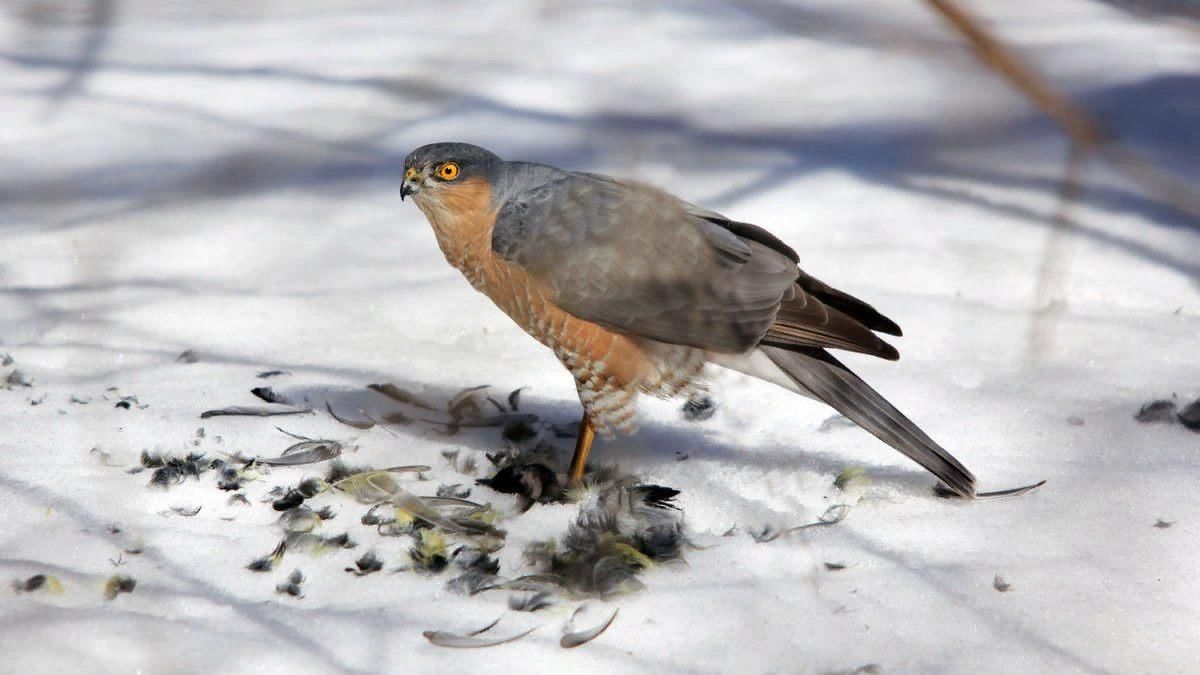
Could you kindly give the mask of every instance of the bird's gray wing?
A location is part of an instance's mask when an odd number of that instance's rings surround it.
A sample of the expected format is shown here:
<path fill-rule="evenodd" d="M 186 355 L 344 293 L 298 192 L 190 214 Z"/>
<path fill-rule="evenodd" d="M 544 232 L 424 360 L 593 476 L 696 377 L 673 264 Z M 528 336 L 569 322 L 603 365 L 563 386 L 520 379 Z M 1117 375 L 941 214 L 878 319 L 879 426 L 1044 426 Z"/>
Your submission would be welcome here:
<path fill-rule="evenodd" d="M 720 352 L 743 353 L 757 344 L 773 325 L 782 300 L 794 296 L 799 270 L 791 256 L 768 244 L 779 241 L 763 230 L 744 236 L 721 224 L 719 216 L 695 207 L 651 186 L 589 174 L 557 172 L 508 197 L 499 209 L 493 231 L 492 248 L 500 258 L 524 269 L 535 281 L 549 289 L 556 304 L 573 315 L 623 333 Z"/>

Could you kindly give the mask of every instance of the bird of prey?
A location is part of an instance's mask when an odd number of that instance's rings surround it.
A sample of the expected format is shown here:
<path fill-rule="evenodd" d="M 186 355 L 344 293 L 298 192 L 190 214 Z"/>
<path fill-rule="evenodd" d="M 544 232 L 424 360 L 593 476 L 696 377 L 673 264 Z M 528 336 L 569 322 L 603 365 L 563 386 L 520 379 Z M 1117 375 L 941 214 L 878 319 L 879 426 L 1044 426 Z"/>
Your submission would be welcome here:
<path fill-rule="evenodd" d="M 594 436 L 635 430 L 638 394 L 667 398 L 692 395 L 704 386 L 702 372 L 709 363 L 740 371 L 825 403 L 927 469 L 959 495 L 972 498 L 976 480 L 969 470 L 826 350 L 837 349 L 895 360 L 899 352 L 876 334 L 902 335 L 898 325 L 868 304 L 803 272 L 795 251 L 763 227 L 730 219 L 640 182 L 531 163 L 506 161 L 483 148 L 463 143 L 436 143 L 417 148 L 405 160 L 401 199 L 410 196 L 428 220 L 446 260 L 536 340 L 549 347 L 574 377 L 584 412 L 570 469 L 572 483 L 582 478 Z"/>

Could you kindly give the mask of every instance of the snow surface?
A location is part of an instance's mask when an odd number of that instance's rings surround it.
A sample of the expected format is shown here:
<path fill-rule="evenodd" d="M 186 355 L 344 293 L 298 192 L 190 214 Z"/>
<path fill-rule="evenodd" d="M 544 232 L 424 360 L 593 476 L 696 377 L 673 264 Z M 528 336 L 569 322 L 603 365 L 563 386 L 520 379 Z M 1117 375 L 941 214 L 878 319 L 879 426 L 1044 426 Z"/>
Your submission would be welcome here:
<path fill-rule="evenodd" d="M 1138 425 L 1131 416 L 1147 399 L 1200 397 L 1200 228 L 1097 163 L 1087 166 L 1089 189 L 1064 227 L 1052 219 L 1066 148 L 1055 129 L 994 77 L 918 2 L 447 2 L 61 2 L 17 0 L 0 9 L 0 344 L 35 386 L 0 392 L 0 573 L 12 579 L 55 574 L 64 593 L 0 593 L 0 671 L 309 672 L 351 671 L 830 672 L 876 664 L 884 672 L 1194 672 L 1200 668 L 1199 436 L 1178 426 Z M 403 562 L 408 538 L 380 539 L 356 522 L 361 507 L 324 495 L 340 514 L 326 530 L 352 532 L 360 548 L 311 559 L 293 555 L 267 576 L 243 568 L 279 540 L 273 514 L 257 498 L 319 470 L 279 469 L 247 489 L 253 507 L 228 506 L 209 478 L 161 492 L 125 471 L 143 449 L 188 450 L 202 426 L 201 450 L 273 455 L 291 442 L 272 428 L 357 442 L 359 464 L 432 464 L 431 480 L 414 491 L 466 480 L 440 457 L 448 448 L 479 456 L 501 443 L 494 428 L 443 437 L 426 424 L 358 432 L 327 417 L 196 419 L 203 409 L 256 402 L 247 391 L 263 384 L 346 412 L 389 409 L 365 384 L 394 381 L 442 401 L 460 387 L 489 383 L 498 395 L 525 385 L 524 408 L 559 423 L 578 415 L 572 384 L 556 362 L 446 265 L 421 214 L 397 194 L 403 156 L 425 141 L 476 141 L 505 156 L 636 177 L 775 232 L 799 249 L 806 271 L 871 301 L 905 327 L 900 363 L 846 359 L 996 490 L 1047 478 L 1047 486 L 1022 498 L 961 504 L 931 497 L 931 477 L 858 429 L 819 430 L 830 410 L 738 375 L 715 379 L 721 409 L 709 422 L 684 422 L 676 404 L 648 403 L 641 434 L 601 444 L 593 455 L 679 490 L 690 533 L 707 547 L 644 575 L 645 591 L 588 607 L 587 625 L 621 609 L 608 632 L 575 651 L 559 648 L 560 629 L 578 602 L 531 614 L 505 613 L 505 595 L 453 596 L 439 577 L 387 572 L 357 579 L 341 569 L 371 547 L 392 567 Z M 1200 45 L 1192 28 L 1090 1 L 973 4 L 1032 61 L 1147 154 L 1194 184 L 1200 176 Z M 514 574 L 524 542 L 561 535 L 576 507 L 539 506 L 509 523 L 502 573 Z M 422 630 L 473 630 L 504 614 L 504 630 L 542 625 L 523 641 L 483 650 L 446 650 L 425 642 Z M 809 523 L 836 502 L 853 506 L 844 522 L 757 544 L 748 531 Z M 135 577 L 136 591 L 106 602 L 100 588 L 115 571 Z M 872 482 L 840 493 L 831 482 L 848 465 L 864 466 Z M 275 585 L 297 566 L 308 576 L 302 600 L 276 594 Z M 158 515 L 173 505 L 203 505 L 194 518 Z M 118 395 L 135 395 L 148 408 L 115 409 Z M 254 377 L 268 368 L 292 372 L 268 383 Z M 192 365 L 175 361 L 188 348 L 201 358 Z"/>

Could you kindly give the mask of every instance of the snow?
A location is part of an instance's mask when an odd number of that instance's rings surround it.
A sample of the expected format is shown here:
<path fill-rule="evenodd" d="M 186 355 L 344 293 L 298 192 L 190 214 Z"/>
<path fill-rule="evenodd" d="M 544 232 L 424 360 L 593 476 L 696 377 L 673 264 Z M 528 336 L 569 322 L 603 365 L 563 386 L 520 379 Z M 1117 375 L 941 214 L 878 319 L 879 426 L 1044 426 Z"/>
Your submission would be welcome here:
<path fill-rule="evenodd" d="M 805 2 L 412 3 L 350 2 L 100 2 L 97 22 L 72 3 L 20 1 L 1 13 L 0 347 L 35 384 L 0 393 L 0 574 L 13 579 L 51 573 L 65 592 L 0 593 L 0 654 L 11 671 L 349 671 L 828 672 L 876 664 L 885 672 L 1187 672 L 1200 668 L 1199 504 L 1200 434 L 1131 419 L 1146 400 L 1200 397 L 1200 228 L 1099 163 L 1087 165 L 1088 190 L 1063 228 L 1053 218 L 1066 147 L 1056 129 L 987 72 L 921 3 Z M 203 409 L 256 403 L 247 390 L 264 385 L 346 415 L 391 409 L 365 385 L 393 381 L 443 402 L 460 388 L 487 383 L 498 396 L 525 385 L 523 408 L 558 423 L 578 415 L 572 382 L 557 363 L 446 265 L 420 212 L 398 198 L 401 164 L 409 149 L 434 140 L 474 141 L 508 157 L 636 177 L 775 232 L 799 250 L 806 271 L 872 302 L 905 327 L 900 363 L 845 359 L 996 490 L 1046 479 L 1045 487 L 1019 499 L 958 503 L 931 497 L 931 478 L 859 429 L 819 430 L 830 410 L 740 375 L 717 375 L 718 415 L 701 423 L 683 421 L 676 403 L 647 402 L 641 434 L 600 444 L 593 455 L 675 489 L 698 550 L 644 575 L 645 591 L 589 605 L 577 629 L 621 612 L 607 633 L 574 651 L 559 648 L 559 633 L 578 601 L 533 614 L 506 613 L 504 593 L 461 598 L 444 590 L 445 579 L 406 572 L 356 578 L 341 569 L 372 547 L 392 567 L 403 562 L 408 538 L 380 539 L 356 522 L 362 508 L 330 494 L 317 499 L 340 512 L 327 532 L 350 531 L 360 547 L 319 557 L 290 556 L 267 576 L 243 569 L 279 541 L 273 513 L 259 497 L 321 469 L 278 469 L 246 489 L 253 506 L 227 506 L 208 476 L 162 492 L 126 472 L 144 448 L 275 455 L 292 442 L 273 428 L 354 442 L 356 464 L 431 464 L 430 483 L 403 483 L 423 495 L 442 483 L 470 482 L 440 456 L 444 449 L 479 456 L 502 442 L 493 428 L 446 437 L 424 424 L 357 431 L 326 416 L 196 419 Z M 1040 67 L 1145 153 L 1193 184 L 1199 176 L 1197 41 L 1186 26 L 1077 0 L 1046 6 L 1024 0 L 975 8 Z M 561 535 L 576 507 L 553 504 L 510 519 L 501 573 L 514 574 L 524 543 Z M 541 626 L 522 641 L 483 650 L 448 650 L 426 643 L 422 630 L 476 630 L 503 614 L 504 631 Z M 808 524 L 837 502 L 852 505 L 845 521 L 756 544 L 750 530 Z M 114 572 L 136 578 L 136 590 L 106 602 L 100 589 Z M 846 466 L 865 466 L 871 483 L 840 492 L 832 481 Z M 307 576 L 301 600 L 274 591 L 296 566 Z M 203 505 L 196 517 L 158 515 L 173 505 Z M 135 395 L 146 408 L 115 409 L 119 395 Z M 254 376 L 269 368 L 292 373 L 269 381 Z M 175 361 L 188 348 L 199 362 Z"/>

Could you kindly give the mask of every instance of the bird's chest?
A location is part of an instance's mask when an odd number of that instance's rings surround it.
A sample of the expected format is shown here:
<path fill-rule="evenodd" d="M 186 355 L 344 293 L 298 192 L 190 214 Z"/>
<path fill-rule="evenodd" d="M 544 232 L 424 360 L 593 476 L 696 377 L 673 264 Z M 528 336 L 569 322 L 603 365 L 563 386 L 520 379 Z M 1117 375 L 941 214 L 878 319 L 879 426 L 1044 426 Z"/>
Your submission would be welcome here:
<path fill-rule="evenodd" d="M 632 429 L 635 397 L 639 390 L 657 394 L 662 378 L 657 363 L 638 341 L 567 313 L 555 304 L 553 291 L 535 280 L 521 267 L 498 258 L 491 249 L 490 223 L 485 227 L 473 226 L 460 220 L 430 217 L 440 247 L 448 262 L 459 270 L 476 290 L 486 295 L 525 331 L 552 351 L 574 377 L 583 402 L 599 431 L 605 433 L 615 429 Z"/>

